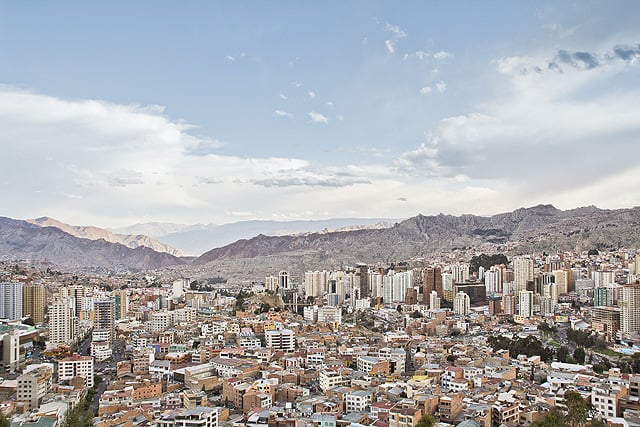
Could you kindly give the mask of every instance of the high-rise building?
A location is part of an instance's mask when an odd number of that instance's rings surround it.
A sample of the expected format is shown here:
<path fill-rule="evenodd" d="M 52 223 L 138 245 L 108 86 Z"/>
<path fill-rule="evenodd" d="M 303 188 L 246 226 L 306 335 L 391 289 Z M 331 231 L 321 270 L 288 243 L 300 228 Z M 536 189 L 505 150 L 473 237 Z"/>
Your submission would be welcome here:
<path fill-rule="evenodd" d="M 82 299 L 87 293 L 86 288 L 82 285 L 71 285 L 67 287 L 68 291 L 68 296 L 72 298 L 72 302 L 73 316 L 80 318 L 81 305 Z"/>
<path fill-rule="evenodd" d="M 565 295 L 569 293 L 569 279 L 568 274 L 566 270 L 554 270 L 553 272 L 554 280 L 558 287 L 558 294 Z"/>
<path fill-rule="evenodd" d="M 54 348 L 62 344 L 70 345 L 74 336 L 74 331 L 72 319 L 74 317 L 71 300 L 69 297 L 64 297 L 56 295 L 48 309 L 49 327 L 49 335 L 48 348 Z"/>
<path fill-rule="evenodd" d="M 502 293 L 502 271 L 498 268 L 492 267 L 484 273 L 484 281 L 487 295 L 490 295 Z"/>
<path fill-rule="evenodd" d="M 617 303 L 619 299 L 619 295 L 622 287 L 618 285 L 609 285 L 605 286 L 598 286 L 593 289 L 593 307 L 613 307 Z"/>
<path fill-rule="evenodd" d="M 423 270 L 423 283 L 424 289 L 423 294 L 425 297 L 435 290 L 438 295 L 438 297 L 442 299 L 443 295 L 442 280 L 442 272 L 440 267 L 431 267 Z"/>
<path fill-rule="evenodd" d="M 44 322 L 45 304 L 45 289 L 44 285 L 30 285 L 32 284 L 23 286 L 23 302 L 22 306 L 23 316 L 29 316 L 36 325 Z"/>
<path fill-rule="evenodd" d="M 114 311 L 115 309 L 115 316 L 116 320 L 121 320 L 126 318 L 128 313 L 129 305 L 129 298 L 127 294 L 127 289 L 122 289 L 120 290 L 116 290 L 112 292 L 114 300 L 115 306 Z"/>
<path fill-rule="evenodd" d="M 289 289 L 290 284 L 289 283 L 289 274 L 288 272 L 283 270 L 279 272 L 278 279 L 279 288 L 284 289 Z"/>
<path fill-rule="evenodd" d="M 429 295 L 429 309 L 432 310 L 439 310 L 441 305 L 441 300 L 438 296 L 436 291 L 434 289 Z"/>
<path fill-rule="evenodd" d="M 269 275 L 265 277 L 265 289 L 272 292 L 276 292 L 277 291 L 279 286 L 278 277 L 277 277 L 273 275 Z"/>
<path fill-rule="evenodd" d="M 105 298 L 94 301 L 94 328 L 99 329 L 108 330 L 110 333 L 110 337 L 109 342 L 112 343 L 115 337 L 115 307 L 114 300 L 110 298 Z"/>
<path fill-rule="evenodd" d="M 448 302 L 452 302 L 454 297 L 454 288 L 455 282 L 452 273 L 441 273 L 442 293 L 442 299 Z"/>
<path fill-rule="evenodd" d="M 464 316 L 470 314 L 470 297 L 466 293 L 462 292 L 458 292 L 455 296 L 453 300 L 453 309 L 455 314 Z"/>
<path fill-rule="evenodd" d="M 551 306 L 551 312 L 555 311 L 558 304 L 558 285 L 555 283 L 551 283 L 543 285 L 543 292 L 542 294 L 544 298 L 549 298 Z"/>
<path fill-rule="evenodd" d="M 519 297 L 518 314 L 523 317 L 528 318 L 533 317 L 533 291 L 523 290 L 519 292 Z"/>
<path fill-rule="evenodd" d="M 331 273 L 330 271 L 307 271 L 305 273 L 304 280 L 305 296 L 318 297 L 322 296 L 324 294 L 328 281 L 330 277 Z"/>
<path fill-rule="evenodd" d="M 369 273 L 368 264 L 358 263 L 356 266 L 356 283 L 359 288 L 360 298 L 370 298 L 369 277 Z"/>
<path fill-rule="evenodd" d="M 0 282 L 0 319 L 7 319 L 12 320 L 21 318 L 23 314 L 22 310 L 23 306 L 23 283 L 17 282 Z"/>
<path fill-rule="evenodd" d="M 513 264 L 514 282 L 516 289 L 522 290 L 526 289 L 528 282 L 533 281 L 534 275 L 534 263 L 533 259 L 528 256 L 519 256 L 514 258 L 512 264 Z"/>
<path fill-rule="evenodd" d="M 621 329 L 623 333 L 628 334 L 636 333 L 640 331 L 640 284 L 635 284 L 631 285 L 622 286 L 622 304 Z"/>
<path fill-rule="evenodd" d="M 510 315 L 514 315 L 516 314 L 517 302 L 517 297 L 514 295 L 509 295 L 505 294 L 502 298 L 502 309 L 503 313 Z"/>
<path fill-rule="evenodd" d="M 469 264 L 464 263 L 462 264 L 455 264 L 450 266 L 451 273 L 453 276 L 453 280 L 457 283 L 463 283 L 468 281 L 470 276 L 470 269 Z"/>
<path fill-rule="evenodd" d="M 591 274 L 594 281 L 596 287 L 600 286 L 604 286 L 615 283 L 615 272 L 611 271 L 592 271 Z"/>

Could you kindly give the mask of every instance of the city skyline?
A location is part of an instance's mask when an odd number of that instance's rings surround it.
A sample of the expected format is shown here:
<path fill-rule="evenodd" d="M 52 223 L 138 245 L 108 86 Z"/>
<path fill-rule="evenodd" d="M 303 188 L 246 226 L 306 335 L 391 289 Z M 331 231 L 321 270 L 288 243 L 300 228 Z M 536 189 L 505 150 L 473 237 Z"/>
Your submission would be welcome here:
<path fill-rule="evenodd" d="M 612 208 L 637 206 L 640 198 L 638 165 L 640 117 L 633 109 L 639 92 L 640 42 L 636 21 L 640 7 L 636 2 L 454 3 L 450 4 L 366 2 L 311 4 L 258 2 L 169 4 L 115 2 L 107 5 L 20 3 L 0 4 L 0 47 L 4 55 L 0 78 L 0 119 L 3 166 L 0 176 L 4 216 L 19 218 L 50 216 L 72 224 L 118 227 L 138 222 L 225 223 L 251 219 L 289 220 L 346 217 L 406 218 L 418 214 L 492 214 L 547 202 L 564 209 L 587 205 Z"/>

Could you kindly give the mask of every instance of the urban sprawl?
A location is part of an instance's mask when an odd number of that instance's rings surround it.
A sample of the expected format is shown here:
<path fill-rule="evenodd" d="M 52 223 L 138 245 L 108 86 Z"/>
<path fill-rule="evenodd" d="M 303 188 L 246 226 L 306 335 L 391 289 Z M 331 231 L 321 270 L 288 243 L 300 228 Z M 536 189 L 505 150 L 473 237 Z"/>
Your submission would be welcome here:
<path fill-rule="evenodd" d="M 464 427 L 604 425 L 625 427 L 640 425 L 640 254 L 632 250 L 592 251 L 582 253 L 536 254 L 507 257 L 499 254 L 460 259 L 453 255 L 386 265 L 359 264 L 333 271 L 265 271 L 264 282 L 235 287 L 221 279 L 169 277 L 147 273 L 104 276 L 65 272 L 44 264 L 0 262 L 0 341 L 2 361 L 0 379 L 0 424 L 27 427 L 92 426 L 219 427 L 405 427 L 460 426 Z"/>

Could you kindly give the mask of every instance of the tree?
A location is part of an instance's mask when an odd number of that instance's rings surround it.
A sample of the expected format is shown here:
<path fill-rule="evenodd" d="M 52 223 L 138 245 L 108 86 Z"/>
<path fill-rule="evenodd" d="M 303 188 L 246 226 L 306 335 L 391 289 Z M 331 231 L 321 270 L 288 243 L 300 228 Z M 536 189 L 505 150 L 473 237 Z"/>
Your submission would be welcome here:
<path fill-rule="evenodd" d="M 434 417 L 430 414 L 429 415 L 428 413 L 423 415 L 416 425 L 416 427 L 432 427 L 435 425 L 435 421 Z"/>
<path fill-rule="evenodd" d="M 0 410 L 0 427 L 10 427 L 11 425 L 10 421 L 8 420 L 4 414 Z"/>
<path fill-rule="evenodd" d="M 88 400 L 83 398 L 76 406 L 72 408 L 67 410 L 64 417 L 60 427 L 94 427 L 93 414 L 90 409 Z"/>
<path fill-rule="evenodd" d="M 573 355 L 573 357 L 578 364 L 584 364 L 585 359 L 586 355 L 585 349 L 582 347 L 578 347 L 574 350 Z"/>
<path fill-rule="evenodd" d="M 500 254 L 488 255 L 483 253 L 483 254 L 476 256 L 472 257 L 470 261 L 470 272 L 474 273 L 478 272 L 479 267 L 482 266 L 486 270 L 495 265 L 504 264 L 508 264 L 508 258 L 504 254 Z"/>
<path fill-rule="evenodd" d="M 567 362 L 569 358 L 569 351 L 567 347 L 566 346 L 562 346 L 557 349 L 556 353 L 557 357 L 560 362 Z"/>
<path fill-rule="evenodd" d="M 597 414 L 592 405 L 579 394 L 579 392 L 571 391 L 566 393 L 564 397 L 567 410 L 563 411 L 557 408 L 553 408 L 545 418 L 532 424 L 532 427 L 604 427 L 605 423 L 601 420 L 597 418 Z"/>

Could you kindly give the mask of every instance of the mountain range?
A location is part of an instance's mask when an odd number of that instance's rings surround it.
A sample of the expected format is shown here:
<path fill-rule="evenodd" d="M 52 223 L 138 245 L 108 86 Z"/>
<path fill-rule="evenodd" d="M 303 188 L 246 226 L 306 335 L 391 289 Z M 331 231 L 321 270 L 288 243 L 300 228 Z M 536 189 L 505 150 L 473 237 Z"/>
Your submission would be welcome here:
<path fill-rule="evenodd" d="M 9 260 L 46 261 L 65 268 L 89 270 L 128 271 L 135 270 L 139 271 L 159 269 L 184 264 L 185 260 L 169 254 L 157 252 L 150 248 L 142 246 L 133 249 L 122 244 L 109 242 L 103 239 L 93 240 L 76 237 L 58 228 L 51 226 L 44 227 L 24 221 L 0 217 L 0 259 Z"/>
<path fill-rule="evenodd" d="M 120 233 L 149 236 L 169 246 L 179 248 L 187 254 L 194 255 L 199 255 L 209 250 L 229 244 L 242 239 L 248 239 L 260 234 L 275 236 L 291 235 L 315 232 L 322 233 L 337 231 L 355 230 L 368 228 L 375 229 L 390 227 L 395 220 L 386 219 L 356 218 L 334 218 L 336 219 L 297 221 L 275 221 L 263 220 L 243 221 L 219 225 L 213 224 L 199 224 L 191 225 L 155 222 L 138 224 L 113 230 Z"/>
<path fill-rule="evenodd" d="M 592 206 L 563 211 L 549 205 L 538 205 L 488 217 L 469 215 L 454 216 L 441 214 L 433 216 L 419 215 L 397 223 L 389 228 L 373 230 L 361 230 L 299 236 L 283 236 L 277 237 L 261 235 L 206 252 L 191 263 L 204 271 L 225 273 L 231 278 L 240 280 L 253 272 L 257 275 L 285 269 L 301 272 L 311 269 L 333 269 L 359 262 L 390 262 L 425 257 L 434 253 L 465 250 L 514 254 L 542 251 L 586 250 L 593 249 L 603 250 L 622 247 L 638 247 L 640 243 L 640 208 L 604 210 Z"/>
<path fill-rule="evenodd" d="M 92 240 L 98 240 L 102 239 L 108 242 L 115 243 L 119 243 L 133 249 L 142 246 L 150 248 L 157 252 L 167 253 L 178 257 L 186 255 L 182 251 L 164 243 L 162 243 L 146 235 L 140 234 L 123 234 L 115 233 L 105 229 L 92 226 L 73 226 L 49 217 L 41 217 L 34 219 L 28 219 L 27 222 L 43 227 L 54 227 L 63 231 L 76 237 Z"/>
<path fill-rule="evenodd" d="M 79 238 L 53 226 L 41 227 L 25 221 L 0 218 L 0 259 L 21 259 L 46 260 L 67 267 L 139 270 L 170 268 L 190 277 L 201 278 L 221 276 L 233 283 L 263 279 L 266 274 L 286 269 L 299 274 L 308 269 L 334 269 L 360 262 L 374 263 L 407 260 L 455 250 L 462 251 L 515 254 L 542 251 L 554 252 L 567 250 L 584 251 L 592 249 L 605 250 L 622 247 L 633 248 L 640 246 L 640 208 L 604 210 L 592 206 L 563 211 L 549 205 L 538 205 L 488 217 L 472 215 L 455 216 L 442 214 L 433 216 L 420 215 L 398 222 L 387 228 L 367 228 L 363 226 L 347 231 L 332 231 L 311 232 L 282 236 L 268 236 L 263 233 L 249 239 L 241 239 L 228 245 L 209 250 L 195 259 L 181 258 L 142 246 L 132 249 L 119 243 Z"/>

